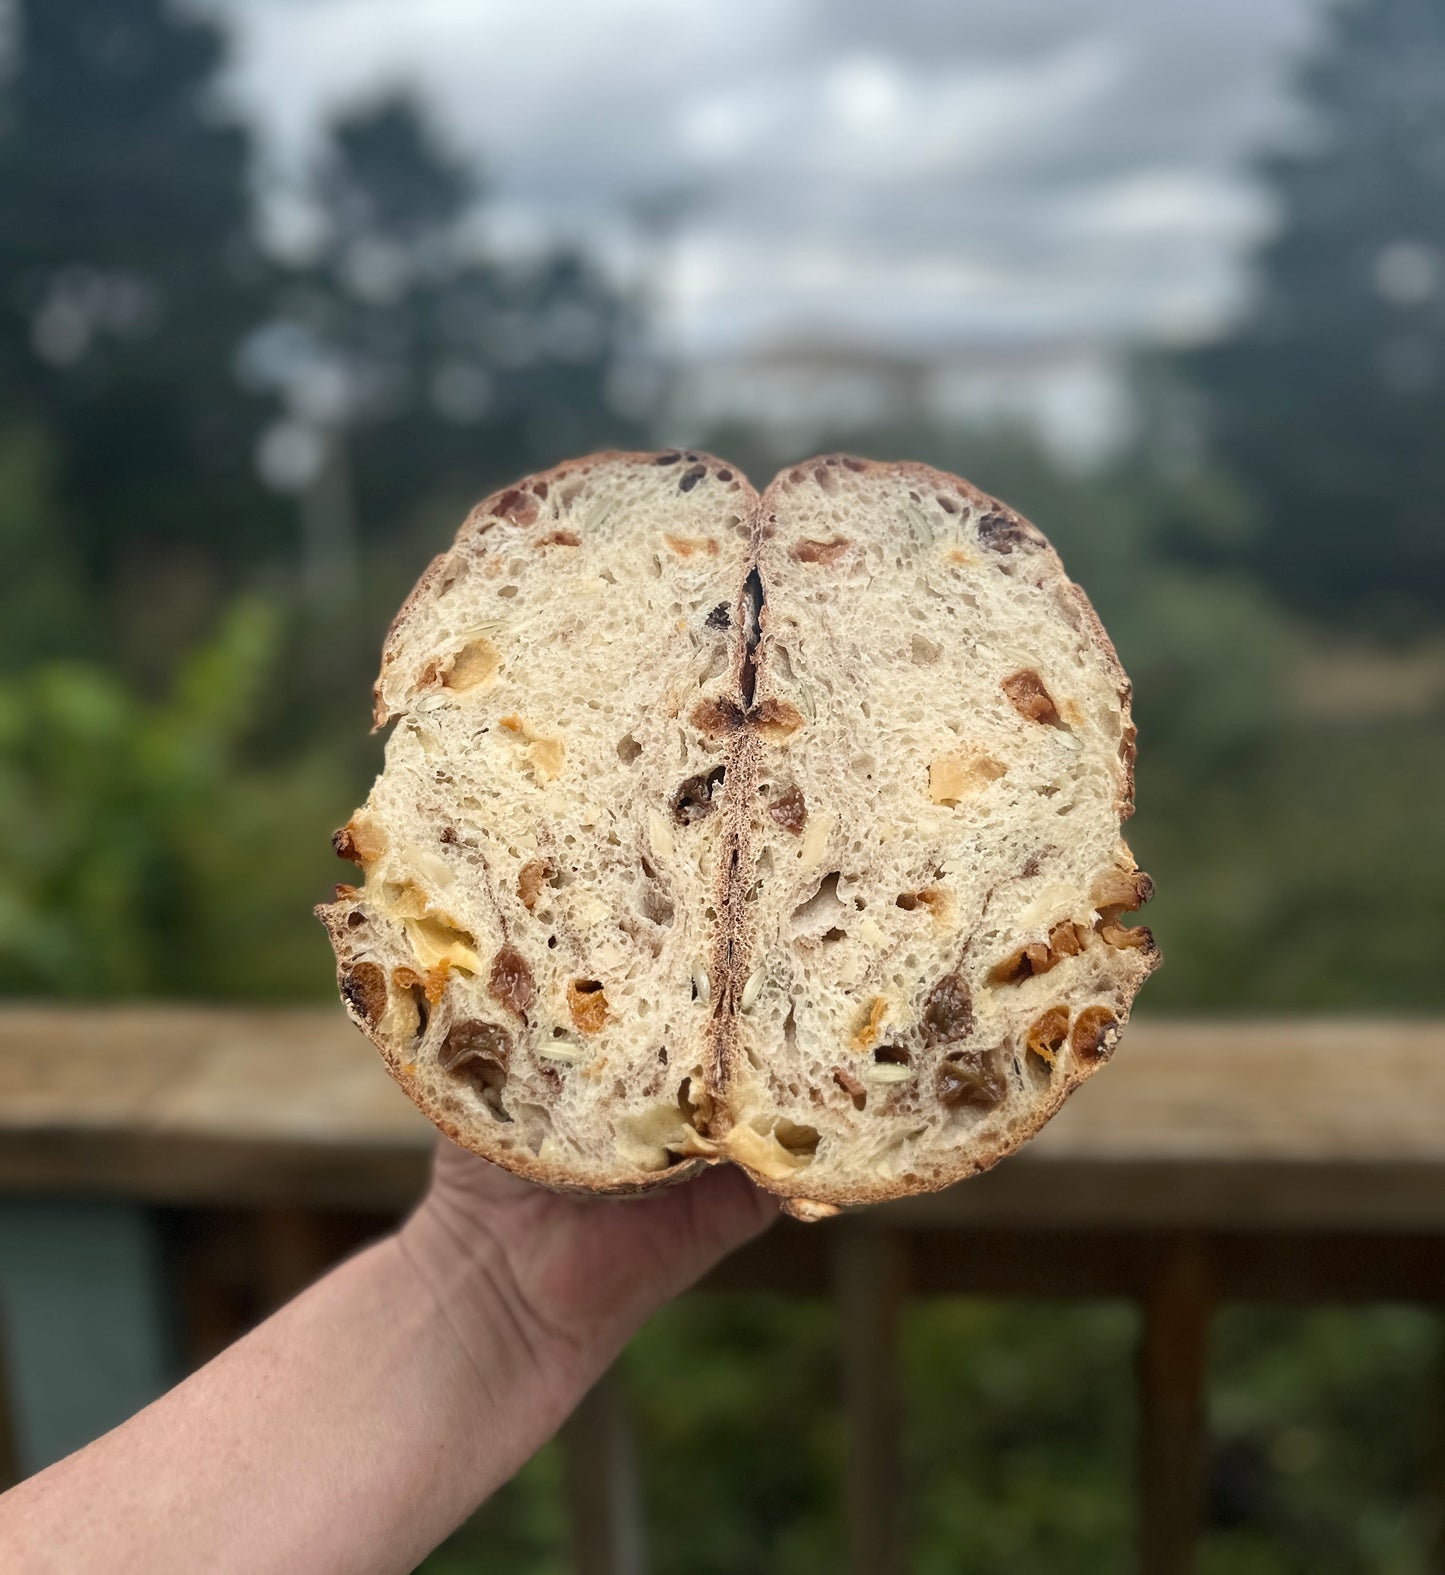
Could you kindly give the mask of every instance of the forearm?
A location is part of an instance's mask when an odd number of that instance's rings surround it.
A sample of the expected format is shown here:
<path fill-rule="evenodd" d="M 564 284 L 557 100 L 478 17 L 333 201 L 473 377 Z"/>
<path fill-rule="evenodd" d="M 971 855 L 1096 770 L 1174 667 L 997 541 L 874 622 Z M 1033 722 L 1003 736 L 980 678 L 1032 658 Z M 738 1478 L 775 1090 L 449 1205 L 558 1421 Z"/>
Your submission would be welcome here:
<path fill-rule="evenodd" d="M 0 1566 L 13 1571 L 217 1571 L 406 1571 L 549 1437 L 606 1355 L 578 1363 L 576 1350 L 538 1350 L 550 1337 L 520 1323 L 478 1256 L 455 1264 L 457 1305 L 466 1307 L 464 1329 L 394 1237 L 337 1269 L 176 1389 L 119 1428 L 0 1499 Z"/>

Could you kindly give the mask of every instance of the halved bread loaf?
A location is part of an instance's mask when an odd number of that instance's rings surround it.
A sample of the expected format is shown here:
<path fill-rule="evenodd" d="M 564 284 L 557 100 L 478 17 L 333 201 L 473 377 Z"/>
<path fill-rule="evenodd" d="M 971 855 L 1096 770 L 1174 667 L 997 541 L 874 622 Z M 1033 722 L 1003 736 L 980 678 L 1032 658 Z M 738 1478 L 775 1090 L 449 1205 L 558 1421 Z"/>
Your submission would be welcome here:
<path fill-rule="evenodd" d="M 678 1179 L 705 1163 L 731 1159 L 802 1215 L 939 1187 L 991 1165 L 1033 1133 L 1111 1052 L 1137 989 L 1159 960 L 1149 931 L 1119 922 L 1151 892 L 1118 832 L 1133 803 L 1129 684 L 1088 601 L 1028 522 L 958 479 L 925 468 L 826 456 L 784 473 L 760 497 L 733 468 L 703 453 L 601 454 L 527 480 L 480 504 L 404 605 L 388 637 L 376 691 L 377 725 L 395 722 L 383 774 L 336 844 L 367 876 L 319 911 L 336 947 L 343 998 L 412 1099 L 449 1135 L 484 1156 L 549 1186 L 627 1192 Z"/>

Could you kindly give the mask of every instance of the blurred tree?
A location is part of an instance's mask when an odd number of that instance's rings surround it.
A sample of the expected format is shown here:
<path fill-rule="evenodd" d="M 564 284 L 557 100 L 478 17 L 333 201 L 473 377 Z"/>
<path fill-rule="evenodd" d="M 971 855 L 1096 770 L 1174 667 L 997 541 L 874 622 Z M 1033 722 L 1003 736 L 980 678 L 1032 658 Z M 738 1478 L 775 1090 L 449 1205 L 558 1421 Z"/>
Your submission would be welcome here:
<path fill-rule="evenodd" d="M 270 430 L 263 448 L 274 480 L 301 491 L 308 549 L 308 580 L 318 599 L 354 585 L 358 538 L 393 536 L 399 519 L 428 499 L 469 500 L 485 486 L 583 449 L 643 440 L 641 412 L 624 416 L 613 399 L 632 339 L 627 304 L 578 253 L 558 248 L 512 263 L 489 256 L 477 235 L 482 189 L 470 168 L 442 147 L 411 101 L 393 97 L 357 110 L 337 123 L 314 185 L 325 234 L 312 261 L 294 273 L 273 318 L 251 337 L 242 364 L 255 384 L 280 390 L 289 415 Z"/>
<path fill-rule="evenodd" d="M 314 750 L 294 755 L 283 764 L 259 767 L 246 760 L 246 745 L 278 676 L 280 623 L 275 607 L 249 597 L 233 604 L 210 639 L 185 655 L 165 696 L 147 701 L 100 664 L 57 659 L 0 682 L 0 992 L 75 996 L 146 994 L 237 996 L 293 995 L 329 990 L 331 968 L 307 899 L 323 893 L 335 867 L 326 839 L 340 804 L 350 802 L 354 787 L 335 758 Z"/>
<path fill-rule="evenodd" d="M 1248 554 L 1281 597 L 1315 615 L 1382 629 L 1415 627 L 1445 610 L 1445 118 L 1445 9 L 1435 0 L 1356 0 L 1329 12 L 1326 42 L 1299 79 L 1311 131 L 1304 145 L 1263 165 L 1280 213 L 1279 231 L 1260 253 L 1257 299 L 1249 316 L 1231 338 L 1187 357 L 1186 366 L 1207 399 L 1206 416 L 1219 454 L 1259 498 L 1263 526 Z"/>
<path fill-rule="evenodd" d="M 157 549 L 188 540 L 214 559 L 242 561 L 285 519 L 255 477 L 252 452 L 261 410 L 232 375 L 237 345 L 260 311 L 265 272 L 249 238 L 246 138 L 239 128 L 221 122 L 208 95 L 223 53 L 215 28 L 155 0 L 17 0 L 18 43 L 0 91 L 0 202 L 7 242 L 0 256 L 0 423 L 43 427 L 51 444 L 58 504 L 87 571 L 100 580 L 129 562 L 126 583 L 146 582 L 180 558 Z"/>

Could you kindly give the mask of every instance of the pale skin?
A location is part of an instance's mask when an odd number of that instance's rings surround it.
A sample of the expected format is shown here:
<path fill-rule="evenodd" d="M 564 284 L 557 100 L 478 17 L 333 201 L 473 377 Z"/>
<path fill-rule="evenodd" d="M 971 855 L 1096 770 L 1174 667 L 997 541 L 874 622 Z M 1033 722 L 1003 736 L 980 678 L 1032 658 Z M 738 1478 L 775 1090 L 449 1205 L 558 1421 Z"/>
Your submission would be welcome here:
<path fill-rule="evenodd" d="M 334 1270 L 190 1378 L 112 1432 L 0 1497 L 0 1568 L 14 1573 L 101 1571 L 116 1575 L 294 1572 L 406 1572 L 545 1442 L 649 1315 L 774 1218 L 775 1204 L 731 1167 L 646 1198 L 613 1202 L 548 1194 L 442 1141 L 429 1193 L 401 1229 Z"/>

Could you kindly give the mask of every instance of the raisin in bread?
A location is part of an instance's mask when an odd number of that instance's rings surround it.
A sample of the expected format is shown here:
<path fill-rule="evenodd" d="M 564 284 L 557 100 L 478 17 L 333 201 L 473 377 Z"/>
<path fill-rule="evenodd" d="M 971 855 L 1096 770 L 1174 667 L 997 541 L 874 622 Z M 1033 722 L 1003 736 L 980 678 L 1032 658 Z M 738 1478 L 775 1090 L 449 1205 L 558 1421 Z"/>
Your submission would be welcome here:
<path fill-rule="evenodd" d="M 483 502 L 421 580 L 389 631 L 375 693 L 377 725 L 394 724 L 381 777 L 335 844 L 366 876 L 318 911 L 336 946 L 343 999 L 409 1095 L 450 1137 L 519 1174 L 556 1187 L 625 1193 L 680 1179 L 706 1163 L 734 1161 L 802 1217 L 946 1185 L 989 1166 L 1028 1138 L 1111 1053 L 1137 990 L 1159 959 L 1148 930 L 1121 922 L 1152 890 L 1118 833 L 1133 804 L 1129 683 L 1093 610 L 1038 530 L 965 482 L 922 466 L 822 457 L 781 474 L 760 497 L 733 467 L 702 453 L 600 454 L 529 479 Z"/>

